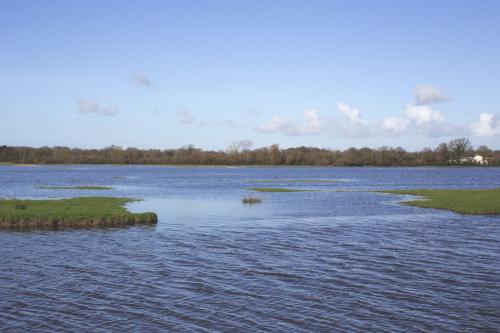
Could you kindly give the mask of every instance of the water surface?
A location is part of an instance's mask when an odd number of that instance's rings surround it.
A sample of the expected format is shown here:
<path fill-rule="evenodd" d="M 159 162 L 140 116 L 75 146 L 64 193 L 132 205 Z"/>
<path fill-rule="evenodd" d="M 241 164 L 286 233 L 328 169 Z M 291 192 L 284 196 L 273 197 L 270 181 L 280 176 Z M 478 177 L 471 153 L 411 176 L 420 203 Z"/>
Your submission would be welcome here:
<path fill-rule="evenodd" d="M 133 211 L 153 210 L 159 214 L 157 226 L 81 229 L 0 231 L 1 254 L 0 259 L 0 330 L 5 331 L 71 331 L 88 332 L 111 331 L 242 332 L 351 332 L 355 331 L 480 332 L 500 330 L 500 217 L 472 216 L 405 206 L 398 202 L 404 197 L 368 192 L 374 189 L 432 188 L 491 188 L 500 186 L 500 168 L 188 168 L 137 166 L 42 166 L 28 167 L 0 166 L 0 198 L 59 198 L 86 195 L 126 196 L 145 199 L 130 206 Z M 259 186 L 314 189 L 318 192 L 274 193 L 252 193 L 264 199 L 262 204 L 249 206 L 241 204 L 241 198 L 251 193 L 246 188 Z M 37 188 L 44 185 L 55 186 L 101 185 L 114 187 L 109 191 L 54 190 Z M 285 182 L 259 183 L 255 180 L 278 180 L 328 179 L 336 182 Z"/>

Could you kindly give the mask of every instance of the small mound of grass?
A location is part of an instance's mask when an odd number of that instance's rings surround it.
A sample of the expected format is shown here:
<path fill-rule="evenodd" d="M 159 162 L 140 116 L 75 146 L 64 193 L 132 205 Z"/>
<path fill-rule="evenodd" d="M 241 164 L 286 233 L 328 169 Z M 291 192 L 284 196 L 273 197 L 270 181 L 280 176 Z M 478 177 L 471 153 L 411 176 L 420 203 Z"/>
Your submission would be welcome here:
<path fill-rule="evenodd" d="M 262 199 L 258 197 L 247 196 L 242 199 L 242 203 L 247 204 L 257 204 L 262 202 Z"/>
<path fill-rule="evenodd" d="M 487 189 L 483 190 L 471 189 L 438 189 L 416 190 L 401 190 L 377 191 L 377 192 L 406 195 L 411 195 L 423 197 L 422 199 L 404 201 L 403 204 L 425 208 L 430 208 L 448 210 L 462 214 L 481 215 L 496 215 L 500 214 L 500 188 L 495 189 Z"/>
<path fill-rule="evenodd" d="M 43 189 L 62 190 L 110 190 L 114 189 L 112 187 L 102 186 L 38 186 L 37 188 Z"/>
<path fill-rule="evenodd" d="M 123 205 L 138 200 L 129 198 L 97 197 L 82 197 L 77 198 L 54 200 L 22 200 L 14 199 L 10 200 L 0 199 L 0 228 L 50 227 L 65 226 L 65 227 L 76 226 L 109 226 L 154 223 L 158 222 L 156 214 L 150 212 L 146 213 L 131 213 Z"/>
<path fill-rule="evenodd" d="M 296 189 L 285 188 L 265 187 L 250 187 L 252 188 L 248 188 L 248 190 L 260 192 L 314 192 L 314 190 Z"/>

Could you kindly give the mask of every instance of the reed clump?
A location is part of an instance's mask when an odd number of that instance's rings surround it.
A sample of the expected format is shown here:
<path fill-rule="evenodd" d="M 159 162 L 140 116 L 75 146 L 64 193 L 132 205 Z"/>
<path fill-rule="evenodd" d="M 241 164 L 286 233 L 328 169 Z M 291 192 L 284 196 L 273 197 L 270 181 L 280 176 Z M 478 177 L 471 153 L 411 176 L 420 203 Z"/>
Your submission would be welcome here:
<path fill-rule="evenodd" d="M 258 204 L 262 202 L 262 199 L 258 197 L 249 196 L 242 198 L 242 203 L 247 204 Z"/>

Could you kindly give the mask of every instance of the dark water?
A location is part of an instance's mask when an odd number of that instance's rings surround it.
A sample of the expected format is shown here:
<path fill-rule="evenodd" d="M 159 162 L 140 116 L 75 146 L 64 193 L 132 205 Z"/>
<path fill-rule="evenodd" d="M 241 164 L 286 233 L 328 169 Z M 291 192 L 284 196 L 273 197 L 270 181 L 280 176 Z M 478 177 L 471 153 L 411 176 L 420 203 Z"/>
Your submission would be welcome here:
<path fill-rule="evenodd" d="M 129 206 L 133 210 L 153 210 L 159 214 L 159 225 L 120 228 L 13 231 L 0 231 L 0 330 L 40 332 L 59 331 L 88 332 L 116 331 L 227 332 L 491 332 L 500 331 L 500 217 L 465 216 L 443 211 L 407 207 L 398 203 L 401 197 L 367 192 L 362 190 L 390 188 L 479 188 L 500 186 L 500 168 L 198 168 L 87 166 L 18 167 L 0 166 L 0 197 L 24 197 L 35 198 L 98 195 L 137 197 L 146 200 Z M 279 193 L 258 193 L 264 199 L 261 205 L 245 206 L 240 201 L 250 186 L 280 186 L 323 190 L 316 192 Z M 38 189 L 37 185 L 109 185 L 116 189 L 104 192 Z M 254 183 L 260 179 L 334 179 L 338 182 L 318 183 Z"/>

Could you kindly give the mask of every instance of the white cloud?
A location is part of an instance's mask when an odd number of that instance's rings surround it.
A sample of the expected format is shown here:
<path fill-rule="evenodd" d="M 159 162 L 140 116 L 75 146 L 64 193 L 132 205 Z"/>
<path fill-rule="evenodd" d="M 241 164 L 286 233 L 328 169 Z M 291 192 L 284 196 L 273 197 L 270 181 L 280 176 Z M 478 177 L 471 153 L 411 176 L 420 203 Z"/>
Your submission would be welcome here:
<path fill-rule="evenodd" d="M 319 131 L 321 125 L 320 124 L 320 120 L 318 111 L 314 109 L 312 109 L 304 111 L 303 115 L 306 120 L 306 126 L 302 129 L 307 132 L 316 133 Z"/>
<path fill-rule="evenodd" d="M 409 104 L 406 108 L 403 117 L 389 117 L 383 120 L 380 128 L 375 130 L 381 135 L 387 134 L 392 135 L 398 135 L 421 134 L 433 137 L 452 134 L 456 129 L 447 122 L 443 114 L 439 111 L 433 109 L 427 105 L 419 105 Z"/>
<path fill-rule="evenodd" d="M 408 128 L 410 124 L 410 120 L 405 118 L 390 117 L 383 120 L 382 125 L 382 129 L 390 134 L 403 134 Z"/>
<path fill-rule="evenodd" d="M 438 88 L 433 86 L 427 85 L 421 85 L 416 88 L 414 94 L 415 92 L 415 101 L 417 105 L 423 105 L 442 102 L 449 100 L 449 96 L 445 92 Z"/>
<path fill-rule="evenodd" d="M 304 121 L 300 122 L 293 119 L 276 116 L 272 118 L 270 122 L 258 127 L 258 131 L 265 133 L 279 133 L 289 136 L 294 136 L 315 135 L 329 133 L 341 137 L 350 137 L 354 138 L 365 137 L 388 136 L 396 136 L 420 134 L 433 137 L 452 134 L 458 128 L 449 124 L 441 112 L 433 109 L 427 105 L 417 105 L 411 104 L 406 107 L 404 114 L 400 117 L 389 117 L 379 122 L 372 123 L 362 118 L 361 112 L 345 103 L 338 103 L 338 109 L 340 113 L 347 117 L 347 121 L 339 121 L 332 117 L 320 117 L 318 110 L 308 110 L 303 113 Z"/>
<path fill-rule="evenodd" d="M 441 112 L 433 109 L 427 105 L 415 105 L 411 104 L 406 107 L 405 112 L 406 117 L 412 121 L 416 126 L 425 126 L 431 124 L 437 124 L 444 123 L 445 119 Z"/>
<path fill-rule="evenodd" d="M 190 110 L 186 109 L 182 109 L 178 111 L 177 112 L 177 118 L 180 123 L 187 125 L 195 123 L 196 121 L 195 117 L 191 114 Z"/>
<path fill-rule="evenodd" d="M 316 135 L 321 133 L 322 129 L 322 122 L 320 118 L 317 110 L 312 109 L 304 111 L 303 115 L 305 119 L 305 122 L 301 123 L 290 119 L 277 116 L 273 117 L 271 121 L 257 128 L 257 130 L 263 133 L 274 133 L 276 132 L 284 134 L 284 135 L 293 136 Z"/>
<path fill-rule="evenodd" d="M 317 135 L 326 133 L 340 137 L 349 137 L 353 138 L 368 137 L 423 135 L 430 137 L 450 136 L 454 135 L 461 136 L 472 135 L 482 137 L 500 136 L 500 118 L 492 114 L 486 113 L 481 113 L 478 121 L 471 124 L 453 124 L 448 121 L 443 113 L 435 109 L 429 104 L 447 100 L 448 96 L 439 89 L 429 86 L 420 86 L 416 92 L 417 103 L 408 104 L 401 116 L 388 117 L 378 122 L 371 122 L 363 118 L 359 110 L 340 101 L 337 106 L 339 112 L 347 119 L 339 122 L 335 117 L 324 116 L 320 118 L 318 110 L 308 110 L 303 113 L 304 121 L 298 121 L 292 118 L 275 116 L 267 123 L 256 129 L 263 133 L 280 133 L 284 135 L 291 136 Z"/>
<path fill-rule="evenodd" d="M 296 128 L 297 124 L 292 120 L 278 116 L 273 116 L 270 122 L 267 123 L 257 128 L 260 132 L 265 133 L 281 132 L 284 134 L 286 134 L 290 132 L 289 128 Z"/>
<path fill-rule="evenodd" d="M 492 137 L 500 134 L 500 121 L 497 116 L 493 114 L 485 113 L 480 113 L 478 121 L 471 124 L 470 128 L 472 132 L 475 136 L 482 137 Z"/>
<path fill-rule="evenodd" d="M 103 107 L 97 102 L 93 100 L 80 100 L 78 103 L 78 112 L 82 114 L 89 114 L 93 113 L 100 114 L 108 116 L 114 116 L 118 114 L 120 110 L 116 107 L 115 106 Z"/>
<path fill-rule="evenodd" d="M 361 114 L 358 110 L 354 108 L 349 106 L 348 104 L 340 102 L 339 104 L 338 102 L 338 110 L 343 114 L 347 116 L 351 124 L 355 127 L 366 126 L 370 126 L 369 122 L 363 119 L 362 120 Z"/>

